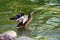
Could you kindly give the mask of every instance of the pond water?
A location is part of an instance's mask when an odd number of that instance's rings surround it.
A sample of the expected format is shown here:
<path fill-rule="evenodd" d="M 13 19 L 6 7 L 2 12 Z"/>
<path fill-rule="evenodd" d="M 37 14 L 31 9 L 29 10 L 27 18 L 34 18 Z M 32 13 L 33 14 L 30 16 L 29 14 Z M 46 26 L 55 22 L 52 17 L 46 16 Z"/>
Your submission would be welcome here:
<path fill-rule="evenodd" d="M 12 13 L 0 13 L 0 33 L 4 32 L 8 30 L 15 30 L 16 31 L 18 35 L 26 35 L 31 37 L 36 40 L 60 40 L 60 12 L 59 8 L 45 8 L 41 7 L 41 10 L 37 11 L 33 16 L 33 20 L 31 22 L 26 28 L 28 30 L 23 30 L 19 29 L 21 30 L 16 29 L 17 22 L 15 21 L 9 20 L 10 16 L 11 18 Z M 42 8 L 43 8 L 43 9 L 42 10 Z"/>

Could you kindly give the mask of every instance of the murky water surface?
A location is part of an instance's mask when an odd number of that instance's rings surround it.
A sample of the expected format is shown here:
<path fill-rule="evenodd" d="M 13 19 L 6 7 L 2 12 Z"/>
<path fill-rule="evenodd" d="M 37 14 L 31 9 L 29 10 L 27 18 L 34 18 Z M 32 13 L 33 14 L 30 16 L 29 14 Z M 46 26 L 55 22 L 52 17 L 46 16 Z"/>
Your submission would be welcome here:
<path fill-rule="evenodd" d="M 15 30 L 18 34 L 19 35 L 26 35 L 31 37 L 35 39 L 36 40 L 60 40 L 60 12 L 59 8 L 45 8 L 41 7 L 41 10 L 37 11 L 33 16 L 33 20 L 31 22 L 26 28 L 28 30 L 24 30 L 18 29 L 20 30 L 16 29 L 17 22 L 16 21 L 12 21 L 8 19 L 11 17 L 12 13 L 6 13 L 8 14 L 4 13 L 0 13 L 0 33 L 4 32 L 8 30 Z M 43 9 L 42 10 L 42 8 L 43 8 Z"/>

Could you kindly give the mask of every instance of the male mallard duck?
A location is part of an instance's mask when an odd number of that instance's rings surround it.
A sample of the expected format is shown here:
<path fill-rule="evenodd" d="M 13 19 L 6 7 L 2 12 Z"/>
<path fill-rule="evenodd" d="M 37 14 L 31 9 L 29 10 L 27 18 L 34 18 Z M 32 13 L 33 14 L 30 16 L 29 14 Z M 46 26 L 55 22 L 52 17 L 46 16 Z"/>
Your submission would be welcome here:
<path fill-rule="evenodd" d="M 30 11 L 28 15 L 24 15 L 22 12 L 21 14 L 18 14 L 18 16 L 14 16 L 14 17 L 10 18 L 11 20 L 16 20 L 18 22 L 18 24 L 16 28 L 21 28 L 21 29 L 25 29 L 25 27 L 31 22 L 32 19 L 32 14 L 35 13 L 32 11 Z M 18 17 L 19 16 L 19 17 Z"/>

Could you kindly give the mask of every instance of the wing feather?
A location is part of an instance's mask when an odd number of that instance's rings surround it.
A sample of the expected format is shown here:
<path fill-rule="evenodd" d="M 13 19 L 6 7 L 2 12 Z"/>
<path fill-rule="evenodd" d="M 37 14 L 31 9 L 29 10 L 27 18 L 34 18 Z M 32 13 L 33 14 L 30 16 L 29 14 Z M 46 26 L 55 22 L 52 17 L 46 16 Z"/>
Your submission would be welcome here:
<path fill-rule="evenodd" d="M 18 23 L 22 22 L 23 24 L 28 20 L 28 16 L 26 15 L 23 16 L 16 20 Z"/>

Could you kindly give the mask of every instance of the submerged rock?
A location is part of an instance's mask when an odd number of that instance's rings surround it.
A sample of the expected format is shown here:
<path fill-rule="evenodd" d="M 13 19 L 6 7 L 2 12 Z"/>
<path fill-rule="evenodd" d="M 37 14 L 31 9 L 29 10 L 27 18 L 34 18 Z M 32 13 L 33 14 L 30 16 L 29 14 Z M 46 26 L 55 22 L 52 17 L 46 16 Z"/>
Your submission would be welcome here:
<path fill-rule="evenodd" d="M 16 39 L 17 40 L 33 40 L 33 39 L 27 36 L 22 36 Z"/>

